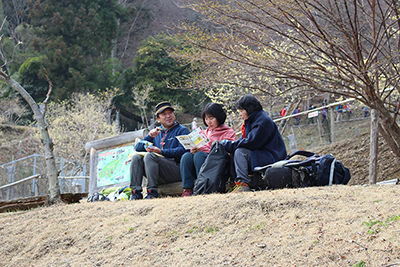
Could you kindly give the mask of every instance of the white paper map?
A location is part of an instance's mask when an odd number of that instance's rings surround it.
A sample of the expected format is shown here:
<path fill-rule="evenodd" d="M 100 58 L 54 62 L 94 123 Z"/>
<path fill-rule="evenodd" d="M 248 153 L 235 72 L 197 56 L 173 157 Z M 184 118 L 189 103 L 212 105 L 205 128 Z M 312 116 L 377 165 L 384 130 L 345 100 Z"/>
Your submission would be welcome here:
<path fill-rule="evenodd" d="M 200 147 L 206 144 L 210 141 L 203 130 L 199 126 L 198 128 L 189 134 L 187 135 L 176 136 L 176 137 L 182 145 L 183 145 L 185 149 L 191 149 L 195 147 Z"/>

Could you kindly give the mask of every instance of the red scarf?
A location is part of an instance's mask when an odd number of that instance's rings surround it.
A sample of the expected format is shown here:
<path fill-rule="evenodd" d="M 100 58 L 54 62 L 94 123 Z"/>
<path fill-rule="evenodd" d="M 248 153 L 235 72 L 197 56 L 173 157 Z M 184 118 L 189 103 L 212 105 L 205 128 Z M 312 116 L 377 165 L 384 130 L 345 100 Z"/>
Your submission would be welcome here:
<path fill-rule="evenodd" d="M 241 131 L 243 138 L 246 138 L 245 127 L 245 123 L 244 121 L 241 127 Z"/>

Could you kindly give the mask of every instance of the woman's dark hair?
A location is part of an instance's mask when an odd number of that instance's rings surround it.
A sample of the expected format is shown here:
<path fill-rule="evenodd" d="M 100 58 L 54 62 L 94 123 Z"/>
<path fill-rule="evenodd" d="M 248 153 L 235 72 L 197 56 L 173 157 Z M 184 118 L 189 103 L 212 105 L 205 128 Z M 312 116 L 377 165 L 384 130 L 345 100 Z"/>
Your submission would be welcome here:
<path fill-rule="evenodd" d="M 221 105 L 216 103 L 208 103 L 203 110 L 202 115 L 201 115 L 203 119 L 204 125 L 208 126 L 205 121 L 206 114 L 207 115 L 208 115 L 216 118 L 218 122 L 218 126 L 223 125 L 226 119 L 226 113 Z"/>
<path fill-rule="evenodd" d="M 260 102 L 252 95 L 248 94 L 241 97 L 236 104 L 237 109 L 241 109 L 246 110 L 247 114 L 249 115 L 255 111 L 259 111 L 262 110 L 262 106 Z"/>

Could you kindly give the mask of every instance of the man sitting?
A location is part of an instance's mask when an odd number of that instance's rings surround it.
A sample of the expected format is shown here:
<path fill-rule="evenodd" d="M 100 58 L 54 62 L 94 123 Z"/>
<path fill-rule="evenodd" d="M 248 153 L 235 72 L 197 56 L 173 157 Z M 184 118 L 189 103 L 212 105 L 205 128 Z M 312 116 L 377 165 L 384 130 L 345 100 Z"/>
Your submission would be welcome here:
<path fill-rule="evenodd" d="M 144 174 L 148 179 L 147 189 L 147 194 L 146 199 L 158 198 L 158 185 L 172 183 L 181 181 L 179 162 L 181 157 L 186 151 L 175 136 L 190 134 L 189 130 L 185 127 L 175 121 L 175 117 L 174 110 L 170 103 L 166 102 L 162 102 L 156 105 L 155 111 L 156 119 L 161 125 L 150 131 L 148 135 L 137 144 L 135 148 L 136 151 L 147 151 L 144 157 L 137 154 L 132 157 L 130 169 L 130 173 L 132 193 L 131 199 L 135 200 L 143 198 L 142 191 L 142 183 Z"/>

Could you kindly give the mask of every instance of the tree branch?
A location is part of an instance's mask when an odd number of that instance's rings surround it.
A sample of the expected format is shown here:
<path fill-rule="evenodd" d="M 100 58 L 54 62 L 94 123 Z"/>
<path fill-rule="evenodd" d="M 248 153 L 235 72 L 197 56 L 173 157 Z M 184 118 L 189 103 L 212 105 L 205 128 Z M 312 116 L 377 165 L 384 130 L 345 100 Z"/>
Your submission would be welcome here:
<path fill-rule="evenodd" d="M 51 81 L 45 68 L 43 68 L 43 70 L 45 74 L 47 80 L 49 84 L 49 89 L 47 93 L 46 98 L 43 103 L 44 105 L 43 114 L 42 114 L 44 119 L 45 117 L 45 116 L 47 109 L 47 104 L 53 89 L 53 85 Z"/>

